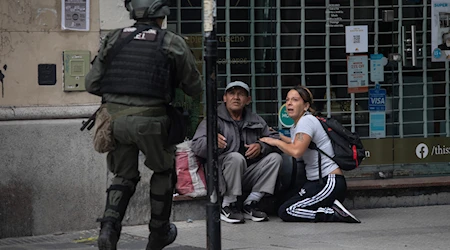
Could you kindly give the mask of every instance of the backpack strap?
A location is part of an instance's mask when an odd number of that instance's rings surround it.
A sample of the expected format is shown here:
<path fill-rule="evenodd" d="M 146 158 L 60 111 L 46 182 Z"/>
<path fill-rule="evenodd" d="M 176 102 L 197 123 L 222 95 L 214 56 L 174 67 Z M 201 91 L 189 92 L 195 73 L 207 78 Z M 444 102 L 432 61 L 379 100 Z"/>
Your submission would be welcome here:
<path fill-rule="evenodd" d="M 321 166 L 321 153 L 328 157 L 329 158 L 334 161 L 332 157 L 319 148 L 317 146 L 314 142 L 311 141 L 310 146 L 309 144 L 308 148 L 316 150 L 318 153 L 318 161 L 319 179 L 319 183 L 322 184 L 323 184 Z"/>

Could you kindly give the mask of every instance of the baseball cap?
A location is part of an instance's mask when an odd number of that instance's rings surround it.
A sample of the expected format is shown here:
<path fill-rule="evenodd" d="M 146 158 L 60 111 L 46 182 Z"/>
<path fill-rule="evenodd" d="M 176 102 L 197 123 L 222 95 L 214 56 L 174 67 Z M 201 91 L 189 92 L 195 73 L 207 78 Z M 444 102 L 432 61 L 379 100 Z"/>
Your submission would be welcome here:
<path fill-rule="evenodd" d="M 250 94 L 250 90 L 248 85 L 245 83 L 241 81 L 236 81 L 228 83 L 226 87 L 225 92 L 234 87 L 240 87 L 246 90 L 248 94 Z"/>

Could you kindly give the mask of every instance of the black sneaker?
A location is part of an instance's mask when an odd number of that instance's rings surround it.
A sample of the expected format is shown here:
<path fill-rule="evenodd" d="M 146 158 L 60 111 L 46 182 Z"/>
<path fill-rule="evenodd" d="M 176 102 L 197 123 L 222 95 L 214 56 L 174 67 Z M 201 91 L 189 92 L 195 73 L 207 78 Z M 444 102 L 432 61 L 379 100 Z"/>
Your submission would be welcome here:
<path fill-rule="evenodd" d="M 260 210 L 259 209 L 256 201 L 253 201 L 249 204 L 244 206 L 243 210 L 245 219 L 250 219 L 255 222 L 266 221 L 268 220 L 268 217 L 266 213 Z"/>
<path fill-rule="evenodd" d="M 101 223 L 101 228 L 99 236 L 97 241 L 99 250 L 116 250 L 117 248 L 117 243 L 119 239 L 121 226 L 115 226 L 114 222 L 109 221 L 105 221 Z"/>
<path fill-rule="evenodd" d="M 233 203 L 228 206 L 222 208 L 221 210 L 220 219 L 226 222 L 231 223 L 243 223 L 245 222 L 244 217 L 240 211 L 237 208 L 235 203 Z"/>
<path fill-rule="evenodd" d="M 333 205 L 331 207 L 334 211 L 334 215 L 340 219 L 340 221 L 346 222 L 349 223 L 360 223 L 362 222 L 353 215 L 337 200 L 335 200 Z"/>
<path fill-rule="evenodd" d="M 146 250 L 160 250 L 174 242 L 177 236 L 177 226 L 172 223 L 170 223 L 168 232 L 166 235 L 162 236 L 157 233 L 152 232 L 149 237 L 149 241 L 146 247 Z"/>

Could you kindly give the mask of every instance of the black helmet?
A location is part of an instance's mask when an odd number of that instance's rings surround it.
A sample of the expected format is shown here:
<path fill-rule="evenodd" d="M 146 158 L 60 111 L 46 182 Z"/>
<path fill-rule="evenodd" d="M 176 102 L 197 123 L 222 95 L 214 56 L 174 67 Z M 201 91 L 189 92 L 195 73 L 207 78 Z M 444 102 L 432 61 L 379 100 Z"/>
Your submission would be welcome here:
<path fill-rule="evenodd" d="M 170 14 L 170 10 L 168 6 L 167 0 L 125 0 L 125 6 L 127 10 L 130 14 L 130 18 L 135 20 L 140 19 L 145 19 L 162 18 Z"/>

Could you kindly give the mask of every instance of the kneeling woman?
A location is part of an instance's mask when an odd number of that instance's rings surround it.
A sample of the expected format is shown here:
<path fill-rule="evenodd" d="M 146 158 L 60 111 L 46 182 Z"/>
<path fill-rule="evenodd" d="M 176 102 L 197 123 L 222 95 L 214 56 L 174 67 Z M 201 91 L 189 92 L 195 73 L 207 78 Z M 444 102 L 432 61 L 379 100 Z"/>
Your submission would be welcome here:
<path fill-rule="evenodd" d="M 306 173 L 307 181 L 298 193 L 285 202 L 279 209 L 278 214 L 283 221 L 296 222 L 306 222 L 310 221 L 319 222 L 340 222 L 359 223 L 361 222 L 340 203 L 344 201 L 347 188 L 346 181 L 341 169 L 333 160 L 313 149 L 307 148 L 313 141 L 319 148 L 330 156 L 334 156 L 334 152 L 329 138 L 319 121 L 316 117 L 311 114 L 310 109 L 313 99 L 311 92 L 306 87 L 298 86 L 289 91 L 286 98 L 286 107 L 288 115 L 295 121 L 294 126 L 290 129 L 291 138 L 282 135 L 281 140 L 265 137 L 259 140 L 271 145 L 276 146 L 285 153 L 297 159 L 302 157 L 306 165 L 305 169 Z M 319 180 L 319 167 L 321 168 L 323 180 Z M 321 166 L 319 166 L 318 154 L 320 154 L 321 160 Z"/>

